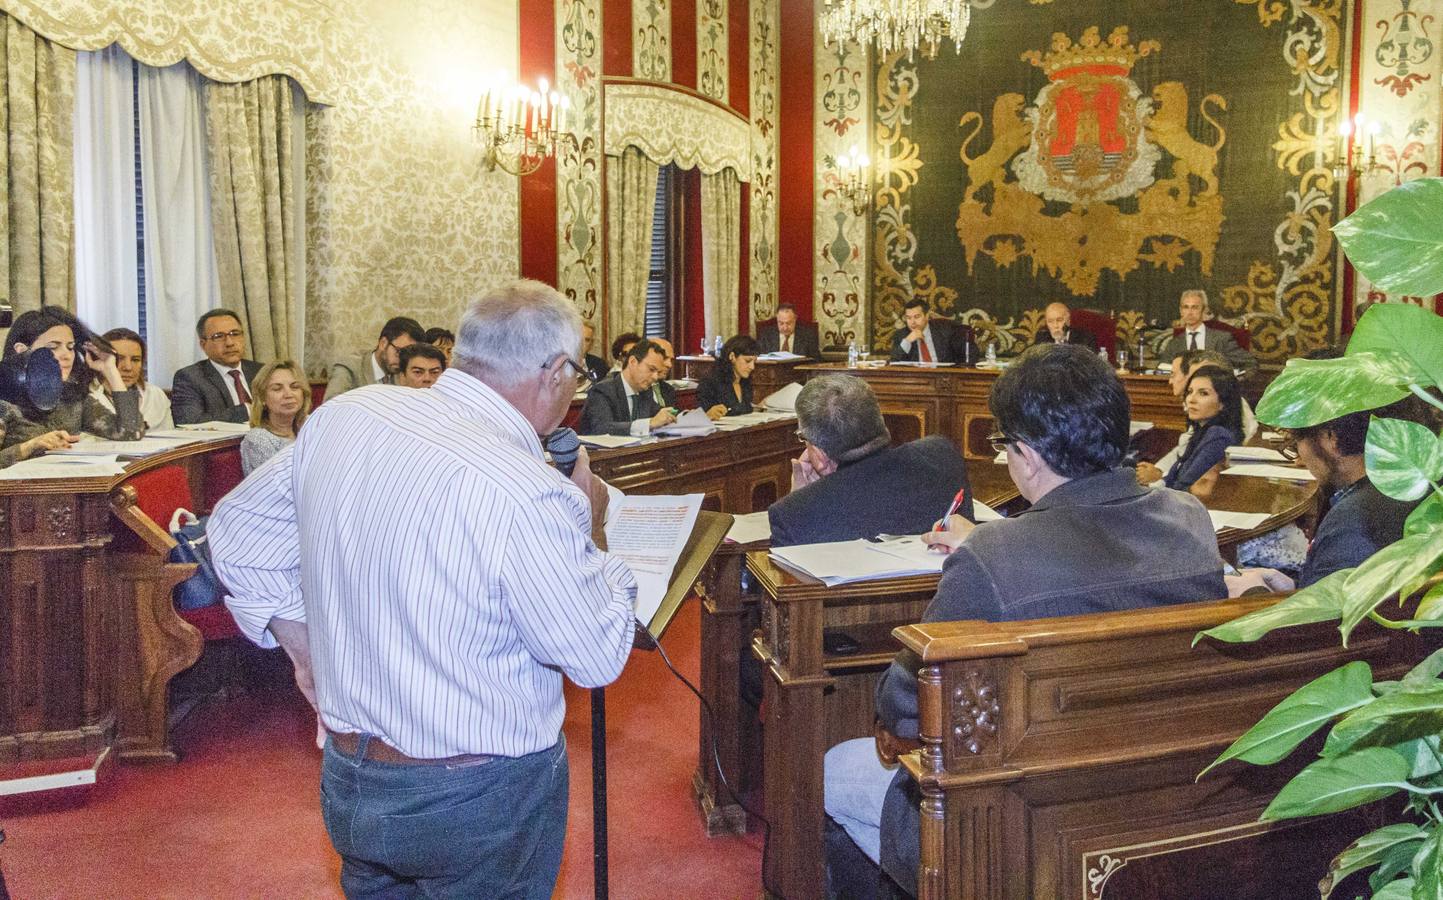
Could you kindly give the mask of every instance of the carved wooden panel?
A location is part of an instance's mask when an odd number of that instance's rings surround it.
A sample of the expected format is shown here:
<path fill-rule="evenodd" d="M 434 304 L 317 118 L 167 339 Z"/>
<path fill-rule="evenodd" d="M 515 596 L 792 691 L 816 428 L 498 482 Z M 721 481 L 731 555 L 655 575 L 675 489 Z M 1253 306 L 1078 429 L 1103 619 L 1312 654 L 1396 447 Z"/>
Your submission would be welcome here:
<path fill-rule="evenodd" d="M 978 757 L 995 752 L 998 744 L 1001 712 L 997 685 L 991 667 L 965 667 L 960 670 L 960 677 L 954 674 L 950 679 L 944 676 L 944 699 L 948 706 L 944 714 L 947 727 L 945 755 L 952 759 Z"/>

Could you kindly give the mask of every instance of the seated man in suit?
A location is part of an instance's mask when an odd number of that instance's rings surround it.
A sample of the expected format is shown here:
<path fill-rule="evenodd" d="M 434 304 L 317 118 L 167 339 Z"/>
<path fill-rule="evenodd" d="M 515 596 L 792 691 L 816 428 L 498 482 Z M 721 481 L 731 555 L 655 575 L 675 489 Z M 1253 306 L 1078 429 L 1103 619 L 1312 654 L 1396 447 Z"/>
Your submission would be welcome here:
<path fill-rule="evenodd" d="M 374 348 L 351 359 L 334 363 L 330 370 L 330 377 L 324 397 L 329 399 L 355 388 L 379 383 L 394 384 L 400 368 L 399 351 L 408 345 L 425 342 L 425 331 L 415 319 L 401 316 L 392 318 L 385 323 Z"/>
<path fill-rule="evenodd" d="M 668 381 L 672 376 L 675 357 L 673 344 L 668 340 L 663 338 L 656 337 L 648 339 L 661 351 L 664 361 L 664 373 L 654 384 L 652 390 L 654 398 L 659 405 L 664 408 L 677 406 L 677 395 L 676 390 Z"/>
<path fill-rule="evenodd" d="M 664 407 L 655 397 L 652 389 L 665 372 L 663 351 L 652 341 L 640 340 L 624 356 L 624 366 L 620 371 L 601 380 L 589 390 L 581 412 L 578 433 L 586 435 L 628 435 L 641 437 L 649 435 L 652 430 L 674 422 L 677 417 L 672 407 Z"/>
<path fill-rule="evenodd" d="M 812 359 L 820 359 L 821 356 L 815 329 L 798 329 L 798 316 L 794 306 L 789 303 L 781 303 L 777 309 L 774 325 L 767 325 L 760 328 L 757 338 L 761 353 L 788 352 Z"/>
<path fill-rule="evenodd" d="M 177 371 L 173 377 L 171 403 L 174 421 L 177 425 L 216 421 L 243 423 L 249 422 L 251 398 L 249 387 L 263 365 L 245 358 L 245 334 L 237 314 L 225 308 L 215 308 L 201 315 L 196 326 L 200 349 L 207 355 L 205 359 Z"/>
<path fill-rule="evenodd" d="M 1034 345 L 1046 343 L 1071 343 L 1083 346 L 1095 352 L 1097 348 L 1097 340 L 1088 330 L 1072 327 L 1070 309 L 1062 302 L 1053 302 L 1046 307 L 1044 313 L 1045 327 L 1037 332 L 1034 341 Z"/>
<path fill-rule="evenodd" d="M 1217 328 L 1208 328 L 1205 323 L 1209 315 L 1208 297 L 1201 289 L 1189 289 L 1181 294 L 1179 309 L 1182 332 L 1175 335 L 1165 344 L 1160 359 L 1171 360 L 1186 350 L 1206 349 L 1219 352 L 1227 359 L 1231 367 L 1242 372 L 1239 378 L 1246 380 L 1257 372 L 1258 362 L 1249 352 L 1241 348 L 1231 333 Z"/>
<path fill-rule="evenodd" d="M 870 538 L 880 534 L 919 534 L 947 515 L 959 493 L 963 498 L 956 511 L 969 519 L 973 516 L 966 463 L 948 438 L 934 435 L 893 448 L 875 394 L 866 382 L 850 375 L 832 374 L 809 379 L 796 400 L 799 431 L 807 443 L 803 454 L 793 462 L 793 491 L 768 507 L 772 547 Z"/>
<path fill-rule="evenodd" d="M 582 349 L 585 369 L 597 380 L 604 378 L 608 371 L 608 366 L 605 360 L 591 352 L 595 338 L 595 327 L 589 322 L 584 321 L 582 325 Z"/>
<path fill-rule="evenodd" d="M 996 380 L 988 402 L 996 423 L 995 446 L 1006 450 L 1009 473 L 1031 507 L 1009 518 L 973 526 L 957 518 L 948 531 L 929 536 L 929 543 L 950 549 L 937 592 L 922 619 L 928 622 L 974 619 L 1012 621 L 1138 608 L 1225 597 L 1222 564 L 1209 515 L 1195 496 L 1140 487 L 1122 461 L 1128 445 L 1130 406 L 1125 390 L 1108 363 L 1077 345 L 1032 347 Z M 825 803 L 830 818 L 826 843 L 832 883 L 878 885 L 875 862 L 901 887 L 916 894 L 920 798 L 907 775 L 886 768 L 901 747 L 917 740 L 917 672 L 923 663 L 904 651 L 885 673 L 877 688 L 878 737 L 842 742 L 828 751 L 825 764 Z"/>
<path fill-rule="evenodd" d="M 436 382 L 448 366 L 446 354 L 443 349 L 429 343 L 418 343 L 405 346 L 399 353 L 400 364 L 395 383 L 400 386 L 416 388 L 427 388 Z"/>
<path fill-rule="evenodd" d="M 929 318 L 930 308 L 926 300 L 912 296 L 903 305 L 905 329 L 899 328 L 894 332 L 890 360 L 895 361 L 932 362 L 952 365 L 975 365 L 978 361 L 978 351 L 971 327 L 944 318 Z"/>

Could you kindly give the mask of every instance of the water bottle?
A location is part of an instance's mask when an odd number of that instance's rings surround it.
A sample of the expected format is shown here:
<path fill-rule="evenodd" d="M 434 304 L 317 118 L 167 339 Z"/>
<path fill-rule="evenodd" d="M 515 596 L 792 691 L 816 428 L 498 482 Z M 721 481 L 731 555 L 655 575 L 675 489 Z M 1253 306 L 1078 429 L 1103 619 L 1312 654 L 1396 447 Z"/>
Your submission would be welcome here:
<path fill-rule="evenodd" d="M 721 358 L 724 341 L 721 335 L 716 335 L 714 338 L 714 355 L 719 361 Z"/>
<path fill-rule="evenodd" d="M 1145 363 L 1145 341 L 1141 335 L 1138 337 L 1136 363 L 1137 371 L 1141 373 L 1146 370 Z"/>
<path fill-rule="evenodd" d="M 700 339 L 700 344 L 699 355 L 704 357 L 708 355 L 708 343 L 707 338 L 703 335 Z"/>
<path fill-rule="evenodd" d="M 997 355 L 995 342 L 989 342 L 986 351 L 986 361 L 989 367 L 995 366 L 997 362 Z"/>
<path fill-rule="evenodd" d="M 854 369 L 858 367 L 859 353 L 856 341 L 849 342 L 848 353 L 848 368 Z"/>
<path fill-rule="evenodd" d="M 1099 346 L 1097 352 L 1098 355 L 1101 360 L 1110 365 L 1110 360 L 1109 355 L 1105 347 Z"/>

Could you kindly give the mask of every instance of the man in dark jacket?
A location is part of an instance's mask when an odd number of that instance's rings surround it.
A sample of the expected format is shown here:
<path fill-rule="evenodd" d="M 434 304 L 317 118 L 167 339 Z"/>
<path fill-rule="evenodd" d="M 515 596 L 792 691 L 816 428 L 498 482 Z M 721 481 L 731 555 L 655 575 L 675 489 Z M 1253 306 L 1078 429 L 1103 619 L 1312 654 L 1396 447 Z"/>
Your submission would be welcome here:
<path fill-rule="evenodd" d="M 200 347 L 207 358 L 177 371 L 173 378 L 171 400 L 174 422 L 179 425 L 216 421 L 243 423 L 249 421 L 252 383 L 262 367 L 261 363 L 245 358 L 246 345 L 245 334 L 238 315 L 229 309 L 217 308 L 206 312 L 199 318 L 196 328 Z"/>
<path fill-rule="evenodd" d="M 972 328 L 951 319 L 930 317 L 930 307 L 925 299 L 913 297 L 904 302 L 903 312 L 904 325 L 894 330 L 890 360 L 955 365 L 976 365 L 980 360 Z"/>
<path fill-rule="evenodd" d="M 1031 348 L 994 384 L 989 403 L 997 426 L 994 443 L 1007 451 L 1009 474 L 1032 507 L 1007 519 L 974 526 L 960 522 L 937 541 L 951 550 L 937 592 L 922 619 L 929 622 L 974 619 L 994 621 L 1026 620 L 1225 598 L 1222 565 L 1208 511 L 1190 494 L 1139 487 L 1131 470 L 1120 465 L 1128 445 L 1130 408 L 1124 388 L 1108 364 L 1080 346 L 1055 344 Z M 841 743 L 827 752 L 824 793 L 829 816 L 828 863 L 832 883 L 866 881 L 863 853 L 901 887 L 915 894 L 919 849 L 919 795 L 906 775 L 885 769 L 871 738 Z M 877 711 L 880 728 L 898 740 L 917 740 L 917 658 L 903 652 L 878 684 Z M 856 843 L 841 841 L 837 825 Z"/>
<path fill-rule="evenodd" d="M 586 435 L 648 436 L 654 430 L 676 421 L 676 412 L 656 398 L 652 388 L 665 373 L 665 354 L 653 341 L 640 340 L 623 356 L 624 368 L 594 385 L 589 391 L 581 412 L 578 431 Z"/>
<path fill-rule="evenodd" d="M 1097 350 L 1097 341 L 1095 336 L 1087 330 L 1073 327 L 1071 323 L 1071 313 L 1069 308 L 1061 302 L 1052 302 L 1044 309 L 1044 320 L 1045 326 L 1036 333 L 1034 344 L 1053 343 L 1069 343 L 1081 345 L 1094 352 Z"/>
<path fill-rule="evenodd" d="M 947 438 L 936 435 L 893 448 L 874 393 L 864 380 L 836 373 L 810 379 L 796 399 L 799 430 L 808 447 L 793 464 L 793 492 L 768 507 L 772 547 L 870 538 L 880 534 L 917 534 L 926 531 L 951 510 L 972 519 L 972 500 L 965 461 Z M 958 510 L 950 508 L 960 491 L 964 498 Z"/>

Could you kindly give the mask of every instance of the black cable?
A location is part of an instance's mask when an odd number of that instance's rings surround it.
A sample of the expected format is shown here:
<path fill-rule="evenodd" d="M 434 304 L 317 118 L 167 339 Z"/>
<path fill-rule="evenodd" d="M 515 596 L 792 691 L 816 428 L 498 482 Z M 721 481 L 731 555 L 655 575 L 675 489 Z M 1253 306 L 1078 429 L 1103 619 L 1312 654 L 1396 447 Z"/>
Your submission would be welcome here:
<path fill-rule="evenodd" d="M 729 782 L 721 766 L 717 741 L 717 725 L 712 708 L 702 693 L 683 675 L 674 666 L 659 640 L 652 640 L 651 643 L 659 653 L 665 664 L 675 677 L 691 691 L 700 701 L 709 725 L 710 745 L 714 766 L 721 784 L 727 793 L 745 813 L 758 819 L 763 824 L 763 848 L 761 868 L 761 879 L 764 890 L 781 900 L 785 900 L 784 895 L 769 885 L 767 881 L 769 845 L 771 833 L 771 825 L 768 819 L 748 806 Z"/>

